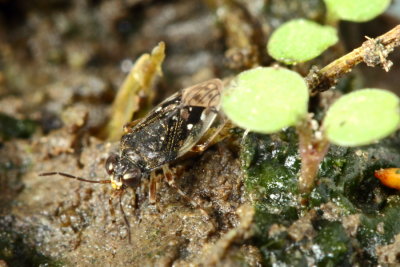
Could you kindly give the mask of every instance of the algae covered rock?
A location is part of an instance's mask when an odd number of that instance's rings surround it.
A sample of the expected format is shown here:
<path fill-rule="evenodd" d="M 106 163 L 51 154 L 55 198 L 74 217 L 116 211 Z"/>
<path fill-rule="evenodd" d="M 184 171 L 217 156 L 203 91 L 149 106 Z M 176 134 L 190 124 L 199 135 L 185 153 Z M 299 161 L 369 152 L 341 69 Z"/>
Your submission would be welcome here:
<path fill-rule="evenodd" d="M 400 165 L 400 157 L 398 150 L 400 143 L 398 135 L 383 140 L 377 144 L 355 148 L 331 147 L 329 152 L 321 164 L 317 185 L 308 196 L 301 196 L 297 190 L 297 175 L 300 168 L 300 161 L 297 151 L 297 137 L 293 130 L 289 129 L 277 135 L 269 136 L 251 134 L 247 137 L 242 153 L 242 157 L 246 175 L 245 183 L 256 208 L 255 218 L 257 229 L 255 239 L 263 254 L 265 265 L 287 264 L 291 266 L 309 266 L 313 264 L 320 266 L 349 266 L 359 264 L 375 265 L 389 257 L 382 257 L 382 248 L 394 242 L 396 236 L 400 231 L 398 220 L 400 213 L 400 199 L 395 190 L 384 187 L 373 175 L 375 169 Z"/>

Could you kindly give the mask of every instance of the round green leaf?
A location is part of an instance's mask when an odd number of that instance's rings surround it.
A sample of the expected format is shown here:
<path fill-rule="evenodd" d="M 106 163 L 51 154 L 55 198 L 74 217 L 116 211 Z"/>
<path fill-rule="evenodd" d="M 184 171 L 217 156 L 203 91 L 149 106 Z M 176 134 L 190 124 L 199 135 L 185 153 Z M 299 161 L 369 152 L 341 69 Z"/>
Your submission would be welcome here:
<path fill-rule="evenodd" d="M 364 22 L 370 20 L 384 12 L 390 4 L 390 0 L 324 0 L 326 4 L 329 11 L 339 18 L 345 20 L 357 22 Z"/>
<path fill-rule="evenodd" d="M 327 138 L 333 143 L 344 146 L 357 146 L 369 144 L 375 141 L 387 136 L 396 130 L 400 122 L 399 105 L 399 98 L 391 92 L 377 89 L 364 89 L 346 95 L 337 100 L 330 108 L 327 113 L 323 124 Z"/>
<path fill-rule="evenodd" d="M 302 19 L 296 19 L 283 24 L 272 34 L 267 46 L 268 53 L 276 60 L 289 64 L 304 62 L 314 58 L 318 56 L 329 47 L 336 43 L 338 39 L 335 28 L 328 26 L 323 26 L 311 21 Z"/>
<path fill-rule="evenodd" d="M 308 97 L 308 89 L 302 77 L 295 72 L 283 68 L 263 67 L 250 70 L 241 73 L 232 84 L 224 92 L 222 100 L 222 107 L 225 113 L 233 122 L 241 127 L 257 132 L 266 133 L 271 133 L 279 131 L 283 128 L 294 125 L 307 113 Z"/>

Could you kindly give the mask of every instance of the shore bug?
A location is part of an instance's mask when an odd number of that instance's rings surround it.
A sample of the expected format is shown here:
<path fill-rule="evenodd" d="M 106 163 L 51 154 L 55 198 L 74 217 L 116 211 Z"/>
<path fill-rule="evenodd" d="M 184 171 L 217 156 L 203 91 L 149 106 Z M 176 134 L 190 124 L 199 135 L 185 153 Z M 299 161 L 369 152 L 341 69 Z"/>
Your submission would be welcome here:
<path fill-rule="evenodd" d="M 41 173 L 40 176 L 58 175 L 85 182 L 105 184 L 109 182 L 120 198 L 120 208 L 127 225 L 130 239 L 129 223 L 122 208 L 121 197 L 125 189 L 138 187 L 142 180 L 151 176 L 155 177 L 154 171 L 162 168 L 166 179 L 169 185 L 176 189 L 178 193 L 196 207 L 200 206 L 191 200 L 175 185 L 174 177 L 170 172 L 166 165 L 191 150 L 201 151 L 205 149 L 224 126 L 224 117 L 221 117 L 223 122 L 217 127 L 214 132 L 203 144 L 196 146 L 199 141 L 210 128 L 219 114 L 221 93 L 223 86 L 222 81 L 218 79 L 212 79 L 181 90 L 169 97 L 158 105 L 145 117 L 138 122 L 134 121 L 124 126 L 124 134 L 121 139 L 119 153 L 110 155 L 106 161 L 105 166 L 109 179 L 97 181 L 84 178 L 61 172 L 51 172 Z M 149 202 L 154 203 L 156 199 L 156 179 L 150 179 Z"/>

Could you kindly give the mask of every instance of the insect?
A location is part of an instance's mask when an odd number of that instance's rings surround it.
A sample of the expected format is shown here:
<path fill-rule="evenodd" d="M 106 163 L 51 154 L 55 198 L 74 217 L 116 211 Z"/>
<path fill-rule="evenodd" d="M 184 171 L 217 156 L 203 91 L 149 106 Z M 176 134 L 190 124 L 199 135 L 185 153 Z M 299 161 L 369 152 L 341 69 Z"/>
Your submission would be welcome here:
<path fill-rule="evenodd" d="M 162 168 L 168 184 L 177 190 L 179 194 L 189 201 L 195 206 L 199 206 L 188 198 L 175 184 L 173 176 L 165 165 L 192 150 L 201 151 L 205 149 L 224 126 L 224 117 L 220 116 L 222 121 L 209 138 L 201 145 L 195 146 L 213 124 L 219 115 L 221 92 L 223 87 L 221 79 L 212 79 L 181 90 L 169 97 L 157 106 L 144 118 L 138 122 L 134 121 L 124 126 L 125 134 L 121 137 L 119 154 L 110 154 L 104 166 L 110 179 L 97 181 L 84 178 L 61 172 L 48 172 L 40 174 L 41 176 L 58 175 L 86 182 L 95 183 L 110 184 L 120 195 L 120 208 L 129 232 L 129 223 L 122 208 L 121 199 L 122 193 L 127 187 L 135 188 L 139 186 L 142 180 L 155 175 L 153 171 Z M 150 203 L 154 203 L 156 198 L 156 179 L 150 179 L 149 199 Z"/>

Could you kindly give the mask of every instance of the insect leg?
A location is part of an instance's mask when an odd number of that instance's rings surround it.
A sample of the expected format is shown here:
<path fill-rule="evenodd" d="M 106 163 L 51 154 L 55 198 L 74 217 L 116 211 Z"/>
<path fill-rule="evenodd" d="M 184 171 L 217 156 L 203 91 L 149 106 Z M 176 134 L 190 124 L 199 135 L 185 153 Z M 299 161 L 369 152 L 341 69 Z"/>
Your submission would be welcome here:
<path fill-rule="evenodd" d="M 135 201 L 134 206 L 135 210 L 138 210 L 139 209 L 140 197 L 140 188 L 136 188 L 136 190 L 134 190 Z"/>
<path fill-rule="evenodd" d="M 128 234 L 128 240 L 130 245 L 131 243 L 131 237 L 130 224 L 127 217 L 122 205 L 122 197 L 125 191 L 123 190 L 117 190 L 119 191 L 114 191 L 112 195 L 109 199 L 110 211 L 112 217 L 115 217 L 115 211 L 112 204 L 112 199 L 117 196 L 119 197 L 119 207 L 124 220 L 124 222 L 127 228 Z"/>
<path fill-rule="evenodd" d="M 136 188 L 136 190 L 134 190 L 134 213 L 137 220 L 137 222 L 141 222 L 141 216 L 139 207 L 140 199 L 140 193 L 141 189 L 140 188 Z"/>
<path fill-rule="evenodd" d="M 131 243 L 131 236 L 130 225 L 127 217 L 124 211 L 122 204 L 122 197 L 123 193 L 120 193 L 119 196 L 119 205 L 121 213 L 123 216 L 124 221 L 127 227 L 128 235 L 128 241 L 130 245 Z"/>
<path fill-rule="evenodd" d="M 161 167 L 163 168 L 164 176 L 166 179 L 168 184 L 178 192 L 181 196 L 183 198 L 188 202 L 190 202 L 193 207 L 198 208 L 203 212 L 205 216 L 210 217 L 206 210 L 203 208 L 201 204 L 196 202 L 185 194 L 176 184 L 174 178 L 174 176 L 171 171 L 166 164 Z"/>
<path fill-rule="evenodd" d="M 156 203 L 157 185 L 158 181 L 158 177 L 155 173 L 154 170 L 150 175 L 149 193 L 149 202 L 150 204 L 154 204 Z"/>
<path fill-rule="evenodd" d="M 110 209 L 109 210 L 112 217 L 115 218 L 115 212 L 112 202 L 113 197 L 110 197 L 109 200 L 108 199 Z M 114 219 L 113 220 L 114 222 Z"/>

